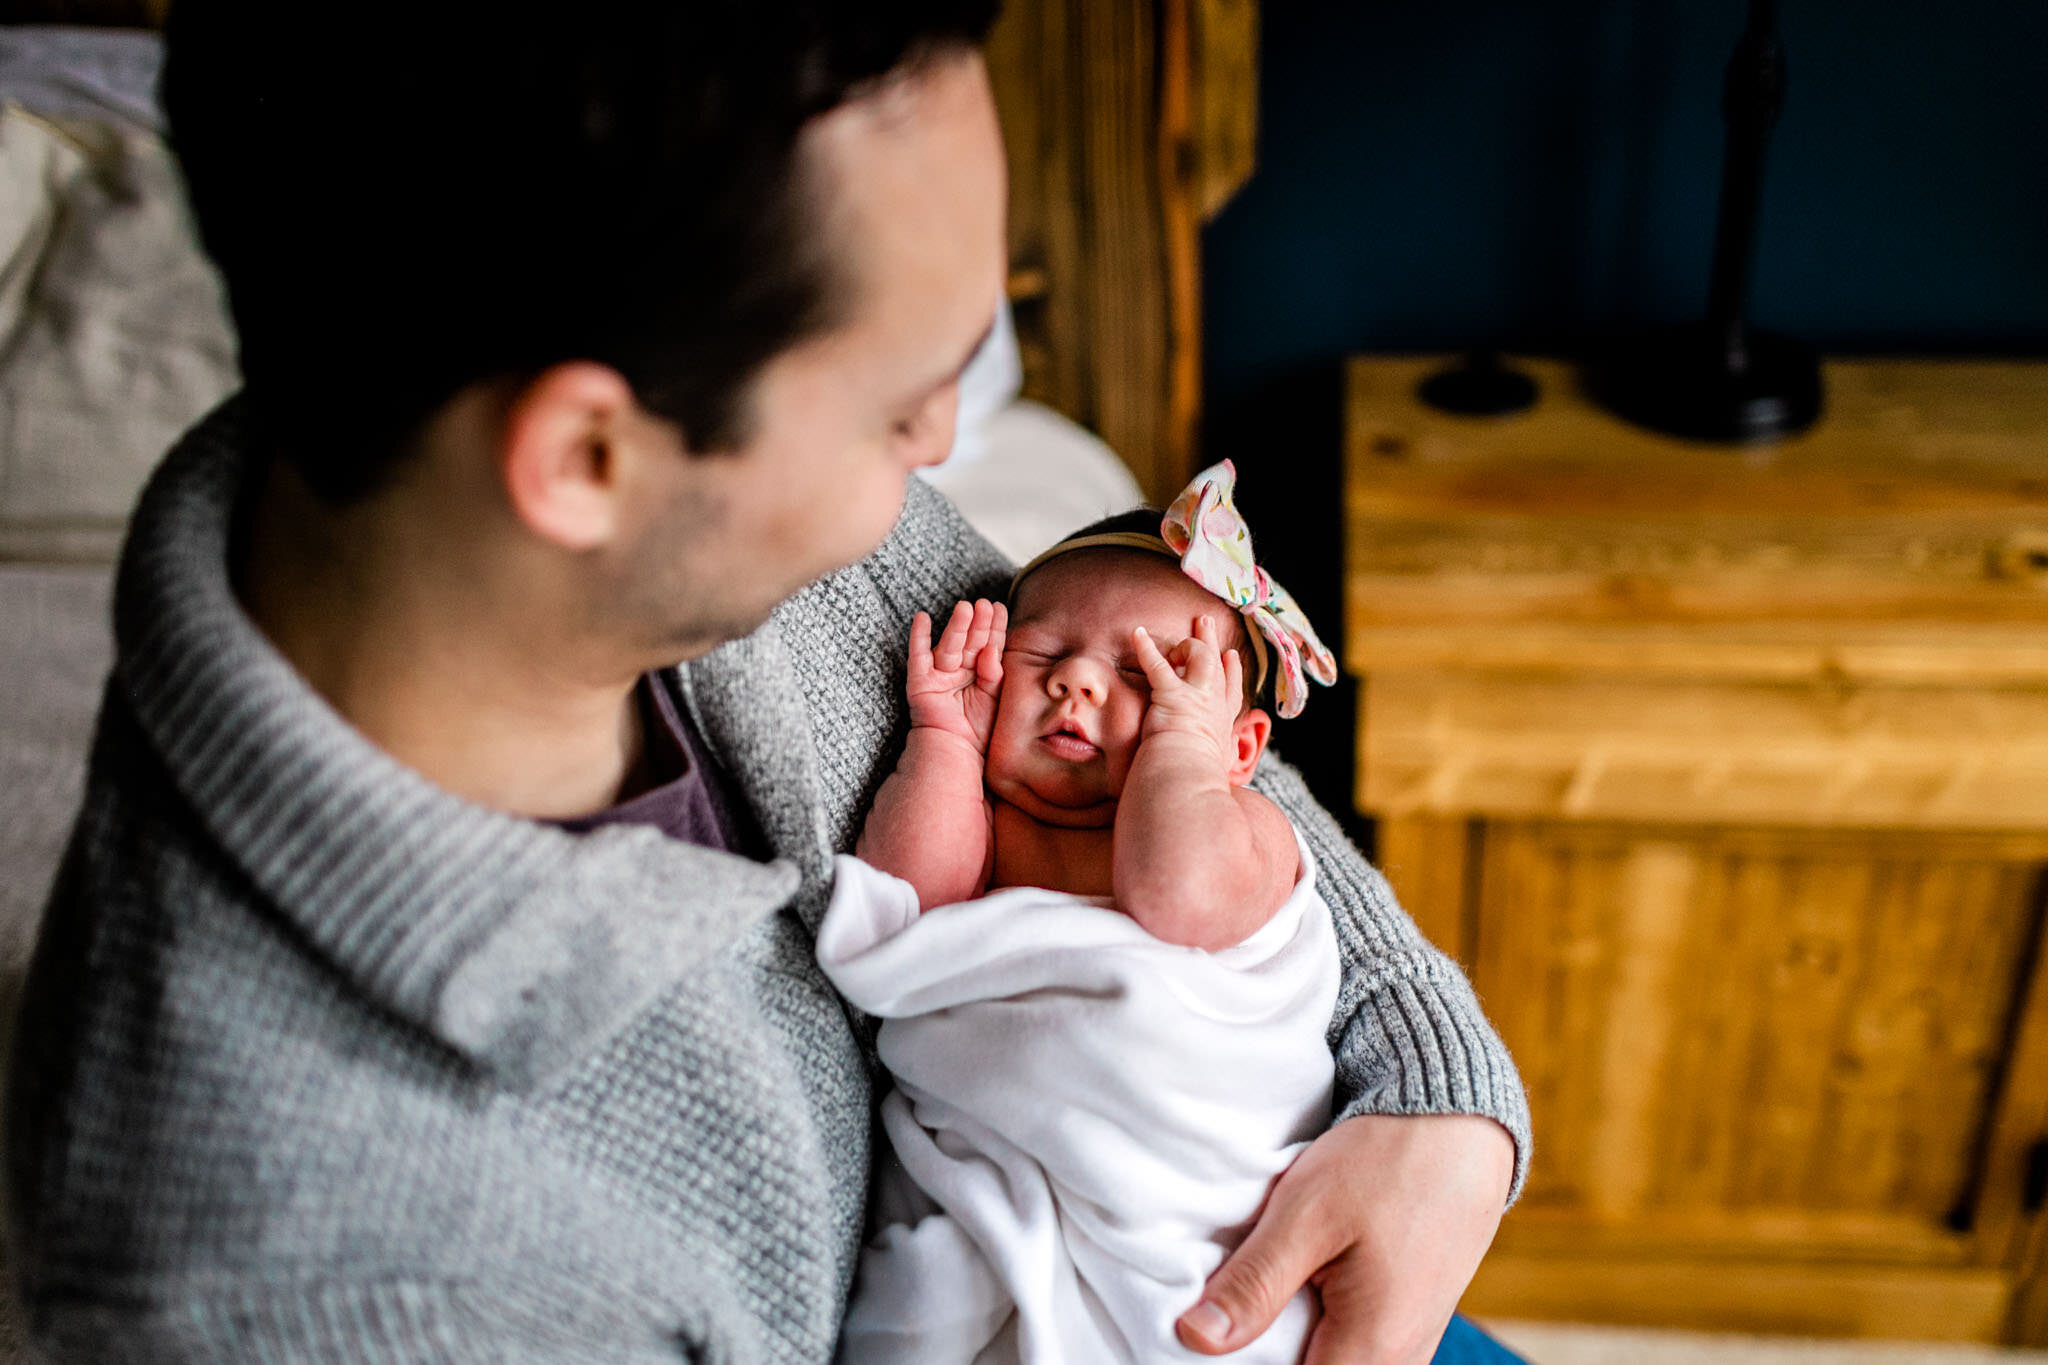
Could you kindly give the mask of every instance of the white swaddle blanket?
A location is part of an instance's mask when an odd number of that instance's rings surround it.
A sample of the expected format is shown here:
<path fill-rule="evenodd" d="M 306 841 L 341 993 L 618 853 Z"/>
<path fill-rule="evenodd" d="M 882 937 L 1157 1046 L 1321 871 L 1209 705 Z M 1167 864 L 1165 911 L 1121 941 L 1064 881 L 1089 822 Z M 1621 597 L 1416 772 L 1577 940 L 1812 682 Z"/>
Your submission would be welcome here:
<path fill-rule="evenodd" d="M 1249 1225 L 1272 1181 L 1330 1120 L 1333 1066 L 1325 1038 L 1340 978 L 1335 935 L 1304 846 L 1298 885 L 1274 918 L 1242 944 L 1214 953 L 1162 943 L 1103 900 L 1019 887 L 919 915 L 913 887 L 854 858 L 838 858 L 838 883 L 816 944 L 821 967 L 850 1001 L 882 1019 L 879 1053 L 898 1083 L 881 1108 L 897 1162 L 884 1162 L 875 1196 L 880 1229 L 864 1253 L 839 1358 L 874 1365 L 1046 1365 L 1209 1360 L 1180 1346 L 1172 1327 Z M 1313 1313 L 1307 1290 L 1257 1342 L 1226 1359 L 1277 1364 L 1299 1360 Z"/>

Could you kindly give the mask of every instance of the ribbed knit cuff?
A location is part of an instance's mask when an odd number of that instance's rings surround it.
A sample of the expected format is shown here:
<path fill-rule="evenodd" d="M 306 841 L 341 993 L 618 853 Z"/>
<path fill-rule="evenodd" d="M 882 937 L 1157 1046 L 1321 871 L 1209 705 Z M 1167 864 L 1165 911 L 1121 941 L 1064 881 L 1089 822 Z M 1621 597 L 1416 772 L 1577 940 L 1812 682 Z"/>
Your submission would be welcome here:
<path fill-rule="evenodd" d="M 1526 1181 L 1532 1145 L 1530 1118 L 1523 1085 L 1504 1044 L 1483 1017 L 1469 986 L 1447 960 L 1426 967 L 1431 980 L 1389 980 L 1362 998 L 1343 1029 L 1337 1052 L 1339 1120 L 1365 1114 L 1467 1114 L 1493 1118 L 1507 1130 L 1515 1146 L 1514 1172 L 1507 1202 L 1517 1199 Z"/>

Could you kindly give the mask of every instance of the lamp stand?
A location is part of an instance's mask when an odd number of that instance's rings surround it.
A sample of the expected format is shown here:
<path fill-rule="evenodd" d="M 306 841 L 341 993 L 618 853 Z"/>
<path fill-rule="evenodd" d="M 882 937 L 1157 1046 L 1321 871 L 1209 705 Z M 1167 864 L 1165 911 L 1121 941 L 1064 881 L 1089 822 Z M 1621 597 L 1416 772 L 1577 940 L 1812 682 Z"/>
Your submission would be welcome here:
<path fill-rule="evenodd" d="M 1776 27 L 1777 0 L 1750 0 L 1748 23 L 1727 69 L 1724 96 L 1727 137 L 1707 319 L 1702 323 L 1659 331 L 1629 340 L 1591 368 L 1588 378 L 1593 396 L 1620 416 L 1649 429 L 1688 438 L 1720 442 L 1759 442 L 1794 435 L 1818 419 L 1824 395 L 1816 352 L 1801 341 L 1749 326 L 1746 319 L 1762 173 L 1769 136 L 1783 105 L 1786 60 Z"/>

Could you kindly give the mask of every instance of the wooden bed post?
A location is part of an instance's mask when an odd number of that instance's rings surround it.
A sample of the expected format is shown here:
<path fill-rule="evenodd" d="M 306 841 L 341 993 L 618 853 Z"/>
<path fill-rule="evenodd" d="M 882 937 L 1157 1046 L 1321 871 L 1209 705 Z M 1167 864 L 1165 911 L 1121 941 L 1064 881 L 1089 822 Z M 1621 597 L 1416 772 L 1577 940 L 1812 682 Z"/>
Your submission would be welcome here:
<path fill-rule="evenodd" d="M 1011 161 L 1011 293 L 1025 365 L 1025 392 L 1096 431 L 1122 456 L 1149 497 L 1169 499 L 1196 468 L 1201 385 L 1199 229 L 1250 174 L 1256 131 L 1256 6 L 1249 0 L 1018 0 L 1007 7 L 989 46 L 989 61 Z"/>

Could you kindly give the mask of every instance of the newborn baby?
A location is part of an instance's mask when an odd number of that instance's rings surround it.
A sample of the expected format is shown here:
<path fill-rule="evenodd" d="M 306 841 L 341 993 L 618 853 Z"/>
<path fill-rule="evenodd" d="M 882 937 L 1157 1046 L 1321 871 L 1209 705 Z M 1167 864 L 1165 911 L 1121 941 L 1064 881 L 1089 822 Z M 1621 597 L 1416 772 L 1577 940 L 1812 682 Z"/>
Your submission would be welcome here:
<path fill-rule="evenodd" d="M 912 731 L 866 822 L 857 859 L 845 857 L 817 945 L 820 963 L 850 1001 L 884 1020 L 877 1045 L 897 1084 L 881 1108 L 893 1155 L 878 1174 L 876 1234 L 863 1257 L 840 1358 L 854 1362 L 1095 1362 L 1205 1359 L 1179 1345 L 1173 1325 L 1251 1223 L 1271 1183 L 1330 1119 L 1332 1063 L 1325 1039 L 1340 976 L 1335 938 L 1306 849 L 1278 808 L 1247 787 L 1272 725 L 1255 702 L 1270 674 L 1283 716 L 1300 710 L 1304 669 L 1327 683 L 1335 667 L 1289 597 L 1253 566 L 1225 463 L 1201 475 L 1166 514 L 1137 512 L 1075 533 L 1017 574 L 1009 604 L 958 603 L 936 644 L 924 613 L 912 624 L 907 685 Z M 1314 1311 L 1305 1290 L 1265 1335 L 1231 1360 L 1297 1361 Z"/>

